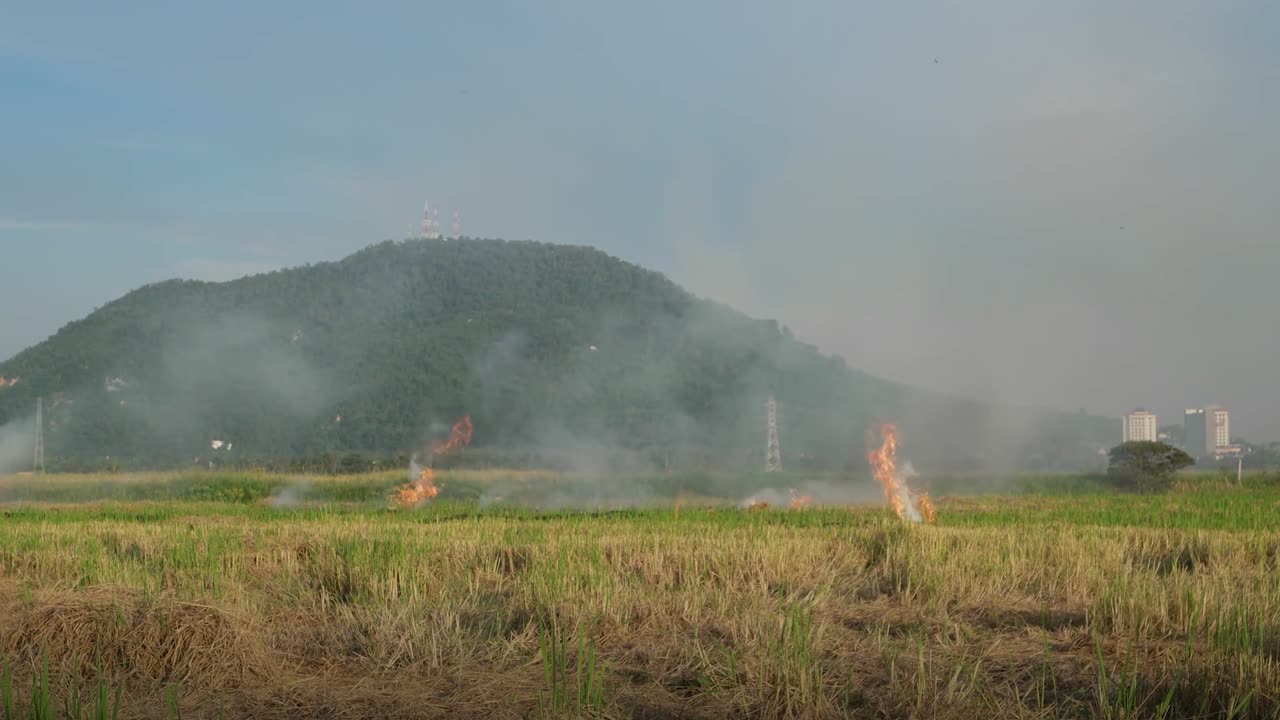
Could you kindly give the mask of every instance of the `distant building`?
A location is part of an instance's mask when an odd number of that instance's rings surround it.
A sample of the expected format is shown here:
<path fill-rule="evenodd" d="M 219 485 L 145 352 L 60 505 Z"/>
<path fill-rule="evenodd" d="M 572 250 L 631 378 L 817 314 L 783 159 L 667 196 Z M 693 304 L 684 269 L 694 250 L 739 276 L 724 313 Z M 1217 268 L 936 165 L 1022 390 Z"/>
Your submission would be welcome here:
<path fill-rule="evenodd" d="M 1153 413 L 1140 408 L 1124 416 L 1123 421 L 1123 442 L 1157 442 L 1158 430 L 1157 416 Z"/>
<path fill-rule="evenodd" d="M 1206 408 L 1206 425 L 1212 436 L 1207 435 L 1206 440 L 1212 440 L 1212 447 L 1216 450 L 1227 447 L 1231 444 L 1230 439 L 1229 412 L 1224 408 L 1218 407 Z"/>
<path fill-rule="evenodd" d="M 1204 409 L 1193 408 L 1184 410 L 1184 439 L 1185 449 L 1188 454 L 1197 459 L 1205 457 L 1208 453 L 1209 444 L 1207 440 L 1208 434 Z"/>
<path fill-rule="evenodd" d="M 1240 453 L 1240 447 L 1231 444 L 1229 410 L 1220 406 L 1211 406 L 1203 409 L 1186 409 L 1184 417 L 1184 427 L 1187 452 L 1198 459 L 1217 458 Z"/>

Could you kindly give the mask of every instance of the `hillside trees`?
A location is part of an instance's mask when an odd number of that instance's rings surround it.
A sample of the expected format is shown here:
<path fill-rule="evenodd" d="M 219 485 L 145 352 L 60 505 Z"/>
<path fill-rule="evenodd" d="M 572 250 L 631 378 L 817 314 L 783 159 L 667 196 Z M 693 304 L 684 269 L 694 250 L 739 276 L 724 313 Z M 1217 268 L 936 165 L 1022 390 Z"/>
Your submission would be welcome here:
<path fill-rule="evenodd" d="M 981 467 L 985 437 L 999 437 L 998 412 L 979 403 L 912 390 L 865 374 L 792 338 L 775 321 L 751 319 L 725 306 L 695 297 L 662 276 L 589 248 L 493 240 L 383 242 L 343 259 L 224 282 L 167 281 L 132 291 L 1 364 L 0 373 L 22 383 L 0 391 L 0 424 L 29 422 L 36 397 L 46 397 L 49 453 L 62 458 L 129 457 L 137 464 L 189 463 L 207 453 L 214 438 L 233 442 L 238 458 L 283 458 L 355 453 L 382 458 L 413 451 L 465 412 L 475 420 L 474 445 L 530 456 L 541 454 L 571 466 L 574 454 L 605 449 L 657 456 L 670 449 L 738 465 L 761 460 L 765 398 L 773 392 L 781 404 L 783 452 L 815 468 L 862 468 L 864 429 L 877 420 L 898 420 L 916 465 L 927 469 L 964 454 Z M 1009 415 L 1021 443 L 1040 444 L 1048 433 L 1058 438 L 1054 452 L 1026 454 L 1065 465 L 1094 453 L 1112 429 L 1105 419 L 1059 416 L 1044 424 Z"/>

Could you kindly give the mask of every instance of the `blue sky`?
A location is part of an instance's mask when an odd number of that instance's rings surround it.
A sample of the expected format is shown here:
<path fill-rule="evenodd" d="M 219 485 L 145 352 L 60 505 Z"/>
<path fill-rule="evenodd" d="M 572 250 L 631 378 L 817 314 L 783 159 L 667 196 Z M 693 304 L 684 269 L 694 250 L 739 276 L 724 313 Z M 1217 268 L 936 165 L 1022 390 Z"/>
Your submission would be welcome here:
<path fill-rule="evenodd" d="M 1218 402 L 1233 408 L 1241 435 L 1280 440 L 1280 387 L 1272 365 L 1279 354 L 1280 242 L 1275 188 L 1280 185 L 1280 45 L 1274 42 L 1280 11 L 1266 2 L 807 4 L 786 8 L 775 3 L 366 3 L 85 3 L 22 3 L 0 11 L 0 352 L 6 357 L 137 285 L 176 276 L 216 279 L 331 258 L 413 230 L 424 195 L 448 214 L 459 207 L 465 234 L 586 244 L 668 273 L 694 291 L 788 323 L 796 334 L 885 377 L 994 399 L 1116 414 L 1142 404 L 1173 420 L 1185 406 Z"/>

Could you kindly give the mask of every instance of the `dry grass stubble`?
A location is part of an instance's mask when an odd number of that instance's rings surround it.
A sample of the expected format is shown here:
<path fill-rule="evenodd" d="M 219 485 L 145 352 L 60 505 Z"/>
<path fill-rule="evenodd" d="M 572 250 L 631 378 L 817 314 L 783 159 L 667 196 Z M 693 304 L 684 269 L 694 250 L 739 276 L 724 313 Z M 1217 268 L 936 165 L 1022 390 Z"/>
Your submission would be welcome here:
<path fill-rule="evenodd" d="M 489 517 L 422 524 L 411 514 L 282 520 L 266 525 L 244 518 L 16 525 L 0 543 L 1 651 L 23 677 L 46 652 L 55 676 L 93 678 L 98 663 L 125 687 L 129 712 L 155 716 L 164 685 L 181 684 L 186 716 L 288 717 L 531 717 L 549 713 L 548 665 L 563 664 L 575 698 L 584 666 L 603 675 L 603 696 L 568 713 L 620 718 L 823 717 L 1214 717 L 1247 700 L 1240 717 L 1273 717 L 1280 680 L 1280 655 L 1273 643 L 1280 611 L 1280 585 L 1267 568 L 1275 535 L 1059 526 L 988 529 L 910 527 L 879 521 L 808 527 L 767 521 L 723 522 L 715 511 L 667 517 L 517 519 Z M 545 651 L 551 635 L 565 639 L 560 654 Z"/>

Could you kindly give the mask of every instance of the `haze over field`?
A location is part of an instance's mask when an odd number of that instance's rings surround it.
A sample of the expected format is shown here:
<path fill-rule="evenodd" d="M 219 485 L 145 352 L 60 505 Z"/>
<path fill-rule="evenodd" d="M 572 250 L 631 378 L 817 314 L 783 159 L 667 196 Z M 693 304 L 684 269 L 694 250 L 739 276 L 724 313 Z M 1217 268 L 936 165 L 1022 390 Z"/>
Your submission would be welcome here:
<path fill-rule="evenodd" d="M 442 8 L 323 9 L 304 3 L 179 8 L 163 5 L 6 8 L 0 35 L 0 361 L 138 285 L 174 276 L 215 279 L 344 256 L 377 240 L 410 235 L 424 193 L 447 214 L 460 207 L 464 234 L 589 245 L 667 274 L 692 291 L 788 325 L 795 335 L 874 374 L 919 386 L 1003 401 L 1115 415 L 1142 404 L 1177 422 L 1183 407 L 1218 401 L 1232 409 L 1233 431 L 1255 440 L 1280 439 L 1275 308 L 1280 306 L 1280 210 L 1272 197 L 1280 182 L 1280 48 L 1274 41 L 1280 10 L 1272 3 L 1001 3 L 868 10 L 839 4 L 804 9 L 727 2 L 624 9 L 579 3 Z"/>
<path fill-rule="evenodd" d="M 384 460 L 443 439 L 456 419 L 471 414 L 476 433 L 474 447 L 490 454 L 470 461 L 591 471 L 759 467 L 763 462 L 767 399 L 773 394 L 781 408 L 781 435 L 789 468 L 834 471 L 863 466 L 862 438 L 888 417 L 902 425 L 908 456 L 930 471 L 1095 469 L 1115 434 L 1115 420 L 1073 413 L 1031 412 L 912 389 L 865 374 L 789 336 L 775 321 L 749 318 L 722 305 L 695 298 L 665 277 L 586 247 L 470 239 L 387 241 L 336 261 L 225 282 L 170 281 L 131 292 L 0 365 L 0 375 L 21 379 L 0 394 L 0 435 L 9 424 L 29 437 L 36 398 L 46 397 L 47 445 L 52 456 L 98 468 L 107 454 L 130 466 L 167 466 L 218 452 L 219 462 L 314 457 L 326 452 L 372 453 Z"/>

